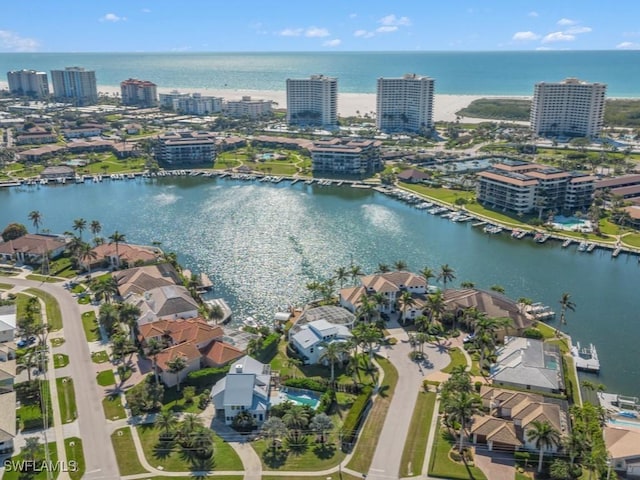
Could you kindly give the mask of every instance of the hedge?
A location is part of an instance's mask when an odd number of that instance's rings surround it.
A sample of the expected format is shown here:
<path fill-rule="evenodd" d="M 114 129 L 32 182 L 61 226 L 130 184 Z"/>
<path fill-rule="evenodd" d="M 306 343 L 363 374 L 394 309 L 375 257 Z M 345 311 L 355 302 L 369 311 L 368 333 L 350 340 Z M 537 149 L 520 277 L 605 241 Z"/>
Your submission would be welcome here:
<path fill-rule="evenodd" d="M 365 387 L 360 395 L 356 398 L 343 423 L 342 430 L 343 434 L 342 438 L 344 443 L 349 444 L 353 444 L 357 436 L 358 429 L 364 418 L 364 413 L 368 405 L 372 395 L 372 389 L 368 387 Z"/>
<path fill-rule="evenodd" d="M 185 384 L 197 387 L 211 387 L 219 380 L 225 376 L 229 372 L 230 366 L 225 366 L 216 368 L 214 367 L 206 368 L 194 371 L 188 373 Z"/>
<path fill-rule="evenodd" d="M 262 346 L 259 351 L 255 353 L 255 358 L 263 363 L 267 363 L 274 357 L 277 352 L 280 339 L 280 333 L 275 332 L 270 334 L 262 341 Z"/>
<path fill-rule="evenodd" d="M 543 333 L 538 330 L 534 328 L 529 328 L 525 330 L 524 330 L 522 334 L 523 337 L 528 338 L 536 339 L 540 340 L 544 339 L 544 337 Z"/>
<path fill-rule="evenodd" d="M 326 392 L 328 389 L 328 382 L 323 382 L 312 378 L 302 377 L 297 378 L 291 378 L 284 381 L 285 386 L 303 389 L 312 390 L 320 392 Z"/>
<path fill-rule="evenodd" d="M 320 397 L 320 401 L 315 412 L 320 413 L 327 413 L 331 408 L 336 400 L 336 393 L 334 389 L 329 389 Z"/>

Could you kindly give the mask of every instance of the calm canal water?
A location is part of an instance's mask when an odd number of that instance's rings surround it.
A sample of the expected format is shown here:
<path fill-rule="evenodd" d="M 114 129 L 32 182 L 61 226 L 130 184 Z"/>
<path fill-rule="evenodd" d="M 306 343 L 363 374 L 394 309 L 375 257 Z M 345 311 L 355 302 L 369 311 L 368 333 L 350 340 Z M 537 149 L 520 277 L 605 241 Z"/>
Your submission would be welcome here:
<path fill-rule="evenodd" d="M 73 218 L 99 219 L 106 237 L 116 230 L 125 233 L 129 243 L 162 242 L 162 249 L 177 252 L 180 262 L 194 271 L 207 273 L 215 283 L 214 295 L 224 297 L 233 308 L 236 321 L 250 315 L 269 321 L 277 310 L 309 300 L 305 286 L 310 280 L 328 278 L 338 266 L 348 266 L 352 260 L 371 273 L 379 263 L 390 263 L 403 258 L 414 271 L 426 266 L 436 269 L 446 262 L 455 269 L 458 281 L 472 281 L 484 289 L 499 283 L 511 298 L 525 296 L 559 309 L 558 300 L 563 292 L 569 292 L 577 306 L 576 313 L 569 312 L 567 330 L 576 340 L 597 345 L 603 367 L 598 380 L 611 391 L 640 396 L 640 357 L 637 345 L 640 319 L 638 293 L 640 269 L 637 258 L 623 254 L 613 260 L 608 252 L 578 253 L 574 246 L 562 250 L 558 243 L 536 244 L 529 240 L 513 240 L 508 235 L 490 236 L 477 229 L 430 215 L 373 191 L 344 187 L 327 187 L 285 182 L 278 184 L 250 183 L 224 179 L 190 177 L 150 180 L 106 181 L 102 183 L 0 190 L 0 226 L 16 220 L 32 228 L 26 217 L 31 210 L 39 210 L 44 216 L 43 227 L 55 232 L 71 231 Z"/>

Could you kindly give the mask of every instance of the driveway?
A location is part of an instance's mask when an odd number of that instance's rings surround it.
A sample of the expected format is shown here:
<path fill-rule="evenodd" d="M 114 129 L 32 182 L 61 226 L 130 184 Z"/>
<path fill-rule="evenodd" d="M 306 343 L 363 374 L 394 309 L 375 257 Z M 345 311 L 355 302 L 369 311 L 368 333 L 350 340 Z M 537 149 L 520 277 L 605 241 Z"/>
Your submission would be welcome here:
<path fill-rule="evenodd" d="M 490 480 L 513 480 L 515 477 L 515 463 L 513 454 L 501 452 L 493 452 L 486 450 L 486 446 L 480 446 L 481 450 L 476 450 L 474 458 L 475 463 Z"/>

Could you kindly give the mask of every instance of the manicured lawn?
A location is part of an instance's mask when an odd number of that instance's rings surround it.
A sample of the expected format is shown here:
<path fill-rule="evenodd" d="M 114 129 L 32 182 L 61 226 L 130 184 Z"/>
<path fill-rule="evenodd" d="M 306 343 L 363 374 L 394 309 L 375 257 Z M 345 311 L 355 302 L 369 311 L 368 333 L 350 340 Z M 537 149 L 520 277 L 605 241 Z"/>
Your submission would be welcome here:
<path fill-rule="evenodd" d="M 355 451 L 348 467 L 361 472 L 368 472 L 386 416 L 398 379 L 398 372 L 388 360 L 377 356 L 376 359 L 384 371 L 384 379 L 372 407 L 369 412 L 363 428 L 361 430 Z"/>
<path fill-rule="evenodd" d="M 68 355 L 64 354 L 54 354 L 54 364 L 55 368 L 62 368 L 68 365 L 69 363 L 69 359 Z"/>
<path fill-rule="evenodd" d="M 80 480 L 84 474 L 85 470 L 85 464 L 81 438 L 76 437 L 72 437 L 64 439 L 67 459 L 71 466 L 72 461 L 76 463 L 75 468 L 68 473 L 72 480 Z"/>
<path fill-rule="evenodd" d="M 40 399 L 40 391 L 44 392 L 46 403 L 48 410 L 48 426 L 54 425 L 51 401 L 51 397 L 49 385 L 49 381 L 32 379 L 32 383 L 26 382 L 22 382 L 15 385 L 17 400 L 21 406 L 17 408 L 16 415 L 21 430 L 31 430 L 35 428 L 41 429 L 43 425 L 42 405 Z"/>
<path fill-rule="evenodd" d="M 404 188 L 446 203 L 453 204 L 458 198 L 463 198 L 469 201 L 473 199 L 476 193 L 466 191 L 429 187 L 425 185 L 418 185 L 403 183 L 400 185 Z"/>
<path fill-rule="evenodd" d="M 569 355 L 563 355 L 563 372 L 565 379 L 565 386 L 568 391 L 570 388 L 571 397 L 568 401 L 572 401 L 574 405 L 581 405 L 580 400 L 580 385 L 577 377 L 575 373 L 574 362 L 573 358 Z"/>
<path fill-rule="evenodd" d="M 116 381 L 115 380 L 115 376 L 112 370 L 108 369 L 100 372 L 97 375 L 97 381 L 98 385 L 106 387 L 111 385 L 115 385 Z"/>
<path fill-rule="evenodd" d="M 109 361 L 109 358 L 107 352 L 103 350 L 95 352 L 91 355 L 93 363 L 104 363 Z"/>
<path fill-rule="evenodd" d="M 126 417 L 126 413 L 124 408 L 121 402 L 120 396 L 116 395 L 109 395 L 102 400 L 102 404 L 106 419 L 113 420 L 121 419 Z"/>
<path fill-rule="evenodd" d="M 198 400 L 196 399 L 190 403 L 186 403 L 183 397 L 183 386 L 180 392 L 178 392 L 175 386 L 170 388 L 165 388 L 163 400 L 162 410 L 168 410 L 174 412 L 199 413 L 203 410 L 198 405 Z M 199 395 L 205 388 L 196 388 L 196 395 Z"/>
<path fill-rule="evenodd" d="M 16 314 L 17 318 L 22 318 L 26 317 L 27 308 L 30 298 L 34 298 L 30 295 L 27 295 L 23 293 L 18 293 L 16 296 Z M 34 313 L 34 318 L 37 324 L 39 324 L 42 322 L 41 318 L 41 314 L 39 310 Z M 38 309 L 40 309 L 40 305 L 38 302 Z"/>
<path fill-rule="evenodd" d="M 2 480 L 22 480 L 26 479 L 31 480 L 47 480 L 47 471 L 43 469 L 35 475 L 26 474 L 6 468 Z M 50 460 L 54 464 L 57 462 L 58 458 L 57 458 L 56 443 L 51 441 L 48 445 Z M 42 443 L 40 451 L 36 456 L 37 465 L 45 461 L 45 451 L 44 446 Z M 21 453 L 11 458 L 11 462 L 19 462 L 24 459 Z M 57 478 L 57 473 L 54 473 L 54 478 Z"/>
<path fill-rule="evenodd" d="M 291 476 L 287 475 L 286 477 L 276 476 L 262 475 L 261 480 L 283 480 L 283 478 L 287 480 L 327 480 L 329 477 L 333 480 L 362 480 L 362 476 L 354 476 L 343 472 L 339 475 L 336 471 L 335 473 L 327 475 L 322 476 Z M 217 479 L 226 477 L 214 477 Z"/>
<path fill-rule="evenodd" d="M 46 307 L 47 321 L 52 331 L 59 330 L 63 327 L 61 312 L 57 300 L 52 295 L 37 289 L 30 288 L 24 291 L 38 297 L 44 301 Z"/>
<path fill-rule="evenodd" d="M 431 421 L 433 416 L 436 397 L 436 394 L 432 392 L 419 392 L 414 410 L 409 431 L 406 438 L 401 463 L 399 475 L 401 477 L 421 475 L 425 457 L 427 440 L 429 435 Z"/>
<path fill-rule="evenodd" d="M 88 342 L 92 342 L 100 340 L 100 332 L 97 320 L 96 319 L 96 315 L 94 311 L 90 311 L 82 313 L 82 323 L 85 335 Z"/>
<path fill-rule="evenodd" d="M 523 473 L 516 471 L 515 476 L 515 480 L 530 480 L 533 478 Z"/>
<path fill-rule="evenodd" d="M 483 472 L 478 467 L 466 467 L 463 463 L 455 462 L 450 459 L 449 454 L 453 444 L 445 428 L 438 428 L 435 437 L 429 467 L 429 475 L 448 479 L 473 480 L 487 480 Z"/>
<path fill-rule="evenodd" d="M 159 443 L 159 435 L 160 431 L 151 425 L 143 425 L 136 427 L 142 443 L 145 455 L 150 464 L 156 468 L 161 467 L 167 471 L 188 471 L 192 468 L 192 464 L 183 456 L 181 448 L 177 445 L 172 445 L 167 448 L 163 448 Z M 213 459 L 216 470 L 227 471 L 242 471 L 243 467 L 240 459 L 233 449 L 219 437 L 215 435 L 214 440 L 214 455 Z"/>
<path fill-rule="evenodd" d="M 77 418 L 77 411 L 75 399 L 75 393 L 73 384 L 73 380 L 69 377 L 56 378 L 56 380 L 58 391 L 58 399 L 60 407 L 61 418 L 63 423 L 69 423 Z"/>
<path fill-rule="evenodd" d="M 59 278 L 37 274 L 31 274 L 26 276 L 26 279 L 48 283 L 57 283 L 65 280 Z"/>
<path fill-rule="evenodd" d="M 640 234 L 634 234 L 636 233 L 632 234 L 628 234 L 622 238 L 623 243 L 633 247 L 640 248 Z"/>
<path fill-rule="evenodd" d="M 124 427 L 114 432 L 111 436 L 112 443 L 114 448 L 121 476 L 124 476 L 145 473 L 146 471 L 140 463 L 137 455 L 135 454 L 136 450 L 132 437 L 132 434 L 129 427 Z"/>
<path fill-rule="evenodd" d="M 65 343 L 65 339 L 61 337 L 56 337 L 58 338 L 53 338 L 51 339 L 51 343 L 53 347 L 58 347 Z"/>
<path fill-rule="evenodd" d="M 459 348 L 455 347 L 449 350 L 449 354 L 451 358 L 451 362 L 446 367 L 441 370 L 444 373 L 452 373 L 453 369 L 461 365 L 467 366 L 466 358 L 462 351 Z"/>
<path fill-rule="evenodd" d="M 327 437 L 327 442 L 324 446 L 315 443 L 313 436 L 306 437 L 304 446 L 301 446 L 294 449 L 279 448 L 274 456 L 270 440 L 260 440 L 252 442 L 252 446 L 262 461 L 264 470 L 299 471 L 315 471 L 327 469 L 335 466 L 343 460 L 345 455 L 339 447 L 340 444 L 337 431 L 335 431 Z"/>
<path fill-rule="evenodd" d="M 9 290 L 14 287 L 13 286 L 12 284 L 0 283 L 0 290 Z"/>

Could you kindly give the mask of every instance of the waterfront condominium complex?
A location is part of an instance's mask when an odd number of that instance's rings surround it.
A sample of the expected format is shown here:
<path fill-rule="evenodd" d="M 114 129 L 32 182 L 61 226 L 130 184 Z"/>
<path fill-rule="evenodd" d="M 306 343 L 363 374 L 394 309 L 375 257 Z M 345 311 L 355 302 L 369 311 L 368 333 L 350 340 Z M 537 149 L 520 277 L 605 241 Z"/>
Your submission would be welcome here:
<path fill-rule="evenodd" d="M 143 107 L 148 108 L 158 106 L 157 87 L 153 82 L 144 80 L 132 79 L 131 78 L 120 82 L 122 104 L 126 105 Z"/>
<path fill-rule="evenodd" d="M 377 83 L 377 128 L 384 132 L 412 132 L 417 133 L 431 130 L 433 126 L 434 79 L 414 74 L 406 74 L 400 78 L 378 78 Z"/>
<path fill-rule="evenodd" d="M 479 203 L 505 211 L 509 211 L 519 214 L 525 214 L 534 211 L 551 211 L 572 214 L 578 211 L 587 210 L 591 204 L 595 187 L 596 177 L 589 175 L 573 173 L 550 167 L 521 161 L 504 160 L 500 163 L 494 164 L 491 169 L 478 173 L 477 178 L 477 198 Z"/>
<path fill-rule="evenodd" d="M 561 82 L 540 82 L 535 85 L 530 117 L 531 127 L 535 135 L 546 136 L 597 137 L 603 127 L 605 103 L 606 84 L 600 83 L 589 83 L 573 78 L 568 78 Z"/>
<path fill-rule="evenodd" d="M 373 173 L 381 168 L 380 146 L 382 142 L 375 140 L 357 140 L 353 139 L 343 140 L 336 138 L 328 140 L 314 142 L 313 146 L 309 149 L 312 157 L 312 169 L 314 173 L 327 173 L 345 175 L 360 176 Z"/>
<path fill-rule="evenodd" d="M 175 168 L 188 166 L 203 165 L 211 167 L 216 157 L 216 149 L 215 140 L 207 132 L 200 132 L 182 131 L 168 133 L 158 137 L 155 148 L 155 157 L 159 164 L 169 168 Z"/>
<path fill-rule="evenodd" d="M 259 99 L 253 99 L 249 96 L 244 96 L 239 100 L 229 100 L 224 103 L 223 108 L 227 115 L 234 117 L 258 118 L 272 115 L 272 101 Z"/>
<path fill-rule="evenodd" d="M 54 96 L 59 100 L 71 102 L 79 106 L 97 104 L 98 96 L 95 71 L 88 71 L 80 67 L 66 67 L 65 70 L 52 70 L 51 75 L 54 93 Z"/>
<path fill-rule="evenodd" d="M 175 91 L 165 94 L 160 94 L 160 106 L 164 108 L 168 108 L 180 113 L 192 115 L 206 115 L 221 112 L 223 100 L 221 97 L 203 96 L 199 93 L 188 94 Z"/>
<path fill-rule="evenodd" d="M 40 72 L 32 70 L 7 71 L 8 87 L 11 93 L 21 95 L 30 96 L 39 99 L 45 98 L 49 96 L 49 87 L 47 74 L 44 72 Z"/>
<path fill-rule="evenodd" d="M 286 79 L 287 103 L 287 123 L 291 125 L 310 126 L 320 126 L 328 128 L 333 128 L 337 126 L 337 79 L 320 75 L 314 75 L 307 79 Z"/>

